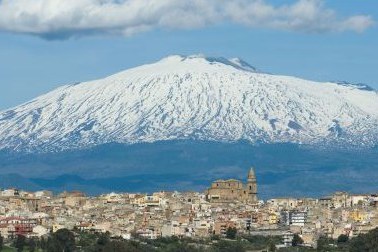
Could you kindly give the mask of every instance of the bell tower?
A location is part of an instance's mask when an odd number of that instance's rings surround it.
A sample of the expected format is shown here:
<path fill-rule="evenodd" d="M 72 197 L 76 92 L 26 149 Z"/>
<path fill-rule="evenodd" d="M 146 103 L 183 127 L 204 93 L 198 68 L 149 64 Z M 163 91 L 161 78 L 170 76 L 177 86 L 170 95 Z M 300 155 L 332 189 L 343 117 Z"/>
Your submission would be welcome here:
<path fill-rule="evenodd" d="M 248 201 L 252 203 L 256 203 L 258 202 L 257 195 L 257 185 L 255 173 L 253 167 L 251 167 L 248 173 L 247 180 L 247 181 Z"/>

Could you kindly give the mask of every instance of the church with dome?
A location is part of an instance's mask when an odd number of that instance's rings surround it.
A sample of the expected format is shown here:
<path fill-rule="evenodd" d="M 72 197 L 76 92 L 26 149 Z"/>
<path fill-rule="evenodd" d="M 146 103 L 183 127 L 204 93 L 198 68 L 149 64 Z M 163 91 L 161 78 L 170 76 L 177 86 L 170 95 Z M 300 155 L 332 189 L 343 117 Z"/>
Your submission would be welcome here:
<path fill-rule="evenodd" d="M 257 185 L 255 173 L 253 168 L 250 168 L 247 176 L 247 180 L 246 184 L 239 180 L 233 179 L 221 180 L 217 180 L 212 183 L 210 188 L 206 191 L 208 201 L 214 203 L 222 203 L 233 202 L 237 201 L 242 202 L 254 204 L 258 202 L 257 195 Z"/>

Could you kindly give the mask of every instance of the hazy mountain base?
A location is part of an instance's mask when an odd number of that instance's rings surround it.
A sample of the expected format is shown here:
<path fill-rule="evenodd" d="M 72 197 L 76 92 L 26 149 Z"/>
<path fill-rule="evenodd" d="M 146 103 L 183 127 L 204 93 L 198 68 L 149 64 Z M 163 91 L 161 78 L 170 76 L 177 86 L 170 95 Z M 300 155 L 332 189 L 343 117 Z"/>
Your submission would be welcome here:
<path fill-rule="evenodd" d="M 344 190 L 354 192 L 377 192 L 376 182 L 378 178 L 378 148 L 353 150 L 329 149 L 311 147 L 292 144 L 263 144 L 253 145 L 245 142 L 223 143 L 200 141 L 166 141 L 160 142 L 129 145 L 117 144 L 109 144 L 95 147 L 90 149 L 56 153 L 40 154 L 25 154 L 0 151 L 0 187 L 7 187 L 14 186 L 29 190 L 49 189 L 54 191 L 71 190 L 83 190 L 90 194 L 95 194 L 113 191 L 148 192 L 162 190 L 192 190 L 201 191 L 207 188 L 212 180 L 220 178 L 236 178 L 244 180 L 248 169 L 251 165 L 255 166 L 258 182 L 260 196 L 264 198 L 282 196 L 320 196 L 339 190 Z"/>

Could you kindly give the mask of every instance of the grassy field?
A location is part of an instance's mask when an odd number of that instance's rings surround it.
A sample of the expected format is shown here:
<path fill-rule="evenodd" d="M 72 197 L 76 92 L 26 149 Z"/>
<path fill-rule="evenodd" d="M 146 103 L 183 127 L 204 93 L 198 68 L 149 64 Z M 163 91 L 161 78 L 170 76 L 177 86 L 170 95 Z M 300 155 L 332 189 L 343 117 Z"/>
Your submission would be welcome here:
<path fill-rule="evenodd" d="M 1 250 L 1 252 L 13 252 L 18 251 L 16 249 L 8 246 L 4 246 Z"/>
<path fill-rule="evenodd" d="M 4 246 L 0 251 L 1 252 L 16 252 L 17 250 L 18 249 L 8 246 Z M 25 252 L 28 252 L 29 251 L 27 246 L 26 245 L 23 251 Z M 35 249 L 35 252 L 39 252 L 43 250 L 37 249 Z"/>

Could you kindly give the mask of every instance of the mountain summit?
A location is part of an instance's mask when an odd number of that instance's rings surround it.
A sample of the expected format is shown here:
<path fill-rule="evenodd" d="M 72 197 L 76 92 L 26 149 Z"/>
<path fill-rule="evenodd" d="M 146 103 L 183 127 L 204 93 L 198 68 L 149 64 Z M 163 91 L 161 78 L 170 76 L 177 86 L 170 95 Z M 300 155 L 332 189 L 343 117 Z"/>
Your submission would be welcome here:
<path fill-rule="evenodd" d="M 40 151 L 53 151 L 76 148 L 85 148 L 111 142 L 130 143 L 188 139 L 218 141 L 231 141 L 246 140 L 252 143 L 262 142 L 273 143 L 289 142 L 315 145 L 332 143 L 347 146 L 372 146 L 378 143 L 378 93 L 370 89 L 362 89 L 357 86 L 315 82 L 293 77 L 268 74 L 259 71 L 247 63 L 239 59 L 212 58 L 201 56 L 176 56 L 165 58 L 155 63 L 133 68 L 102 79 L 71 85 L 63 86 L 31 101 L 0 113 L 0 148 L 13 150 Z"/>

